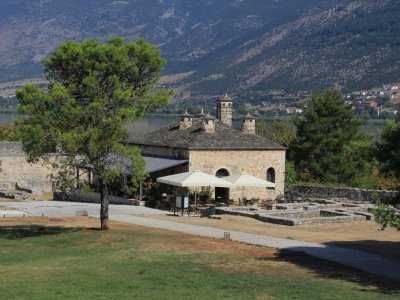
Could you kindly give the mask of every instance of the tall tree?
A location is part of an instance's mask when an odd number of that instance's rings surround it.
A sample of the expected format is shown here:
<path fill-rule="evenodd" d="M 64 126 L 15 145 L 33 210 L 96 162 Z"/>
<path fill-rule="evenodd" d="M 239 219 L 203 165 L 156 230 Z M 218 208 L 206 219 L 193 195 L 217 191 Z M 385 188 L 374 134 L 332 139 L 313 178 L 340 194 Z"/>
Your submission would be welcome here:
<path fill-rule="evenodd" d="M 347 183 L 353 179 L 356 174 L 366 167 L 365 163 L 373 145 L 372 139 L 360 133 L 359 128 L 361 124 L 360 120 L 356 119 L 353 111 L 351 107 L 345 105 L 341 95 L 337 90 L 327 90 L 324 94 L 314 93 L 308 102 L 305 109 L 303 118 L 295 117 L 294 121 L 297 128 L 297 138 L 292 147 L 293 156 L 296 168 L 301 179 L 336 183 L 340 182 Z"/>
<path fill-rule="evenodd" d="M 392 120 L 388 121 L 386 130 L 383 132 L 381 142 L 378 148 L 378 158 L 382 164 L 382 170 L 385 172 L 392 172 L 398 177 L 400 177 L 400 115 L 396 120 Z"/>
<path fill-rule="evenodd" d="M 400 116 L 395 120 L 388 121 L 387 127 L 382 136 L 381 142 L 378 146 L 378 158 L 382 165 L 382 172 L 397 179 L 396 184 L 400 178 Z M 398 197 L 390 203 L 385 204 L 381 203 L 374 211 L 376 221 L 381 224 L 383 228 L 390 226 L 394 227 L 400 230 L 400 186 L 396 186 L 399 193 Z"/>
<path fill-rule="evenodd" d="M 43 61 L 45 74 L 50 83 L 44 89 L 28 84 L 16 93 L 19 103 L 18 111 L 28 117 L 18 122 L 19 134 L 29 161 L 33 162 L 46 157 L 48 153 L 58 152 L 57 159 L 50 159 L 51 163 L 56 161 L 60 177 L 66 178 L 73 174 L 76 166 L 91 166 L 93 172 L 96 177 L 101 198 L 101 207 L 100 211 L 101 229 L 108 229 L 108 204 L 109 184 L 118 179 L 126 164 L 127 160 L 132 173 L 132 185 L 144 176 L 144 161 L 141 157 L 139 149 L 126 147 L 121 142 L 127 137 L 126 122 L 136 120 L 142 117 L 151 109 L 162 104 L 166 104 L 172 92 L 154 88 L 166 61 L 160 55 L 160 51 L 142 39 L 127 43 L 120 37 L 116 37 L 103 44 L 94 39 L 85 40 L 81 43 L 69 41 L 60 45 L 48 58 Z M 118 156 L 123 156 L 127 159 L 114 160 Z"/>
<path fill-rule="evenodd" d="M 296 129 L 290 125 L 288 121 L 279 119 L 274 119 L 269 127 L 266 123 L 256 123 L 256 133 L 259 135 L 267 138 L 274 142 L 286 147 L 290 147 L 290 146 L 296 137 Z"/>

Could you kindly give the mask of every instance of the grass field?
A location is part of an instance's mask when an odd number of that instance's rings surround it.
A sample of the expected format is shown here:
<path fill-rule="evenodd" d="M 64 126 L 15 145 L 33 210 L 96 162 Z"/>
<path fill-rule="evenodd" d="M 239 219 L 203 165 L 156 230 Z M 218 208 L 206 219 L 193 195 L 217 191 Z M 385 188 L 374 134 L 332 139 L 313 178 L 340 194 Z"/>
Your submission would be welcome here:
<path fill-rule="evenodd" d="M 57 219 L 52 218 L 1 219 L 0 227 L 0 299 L 7 299 L 364 299 L 399 299 L 400 294 L 396 284 L 350 269 L 302 255 L 291 254 L 272 249 L 241 244 L 229 241 L 205 238 L 165 231 L 137 227 L 129 225 L 113 223 L 111 231 L 103 232 L 89 228 L 98 225 L 98 220 L 83 218 Z"/>

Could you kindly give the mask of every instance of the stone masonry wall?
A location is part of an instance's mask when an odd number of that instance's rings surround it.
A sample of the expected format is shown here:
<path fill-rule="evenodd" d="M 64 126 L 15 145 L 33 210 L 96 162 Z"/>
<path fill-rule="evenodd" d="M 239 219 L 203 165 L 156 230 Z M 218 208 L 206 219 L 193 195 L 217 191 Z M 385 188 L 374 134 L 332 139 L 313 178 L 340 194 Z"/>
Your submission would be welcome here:
<path fill-rule="evenodd" d="M 386 202 L 391 199 L 395 197 L 398 193 L 394 191 L 368 190 L 353 188 L 322 187 L 316 186 L 302 186 L 298 185 L 300 186 L 295 186 L 288 191 L 285 196 L 289 200 L 295 200 L 315 198 L 322 199 L 342 199 L 354 201 L 365 202 L 375 202 L 378 197 L 381 201 Z"/>
<path fill-rule="evenodd" d="M 258 197 L 261 199 L 274 199 L 278 196 L 284 193 L 285 161 L 285 151 L 270 150 L 252 151 L 208 151 L 192 150 L 189 154 L 189 171 L 200 171 L 215 175 L 218 170 L 222 168 L 228 170 L 230 175 L 248 174 L 262 179 L 266 179 L 266 172 L 271 167 L 275 169 L 275 179 L 276 186 L 275 190 L 267 190 L 263 188 L 248 187 L 243 189 L 243 193 L 247 198 Z M 230 198 L 236 201 L 242 196 L 242 188 L 230 188 Z"/>
<path fill-rule="evenodd" d="M 22 144 L 19 142 L 0 142 L 0 154 L 24 154 L 22 147 Z"/>
<path fill-rule="evenodd" d="M 29 164 L 26 160 L 24 152 L 23 152 L 21 143 L 17 142 L 0 142 L 0 159 L 1 163 L 0 182 L 0 187 L 9 190 L 15 189 L 18 185 L 19 188 L 32 190 L 37 193 L 48 192 L 52 192 L 52 184 L 49 176 L 53 171 L 51 167 L 47 165 L 42 165 L 41 163 Z"/>
<path fill-rule="evenodd" d="M 58 192 L 54 192 L 54 197 L 53 197 L 55 201 L 68 201 L 73 202 L 96 203 L 100 203 L 100 194 L 98 193 L 73 189 L 71 192 L 67 193 Z M 112 196 L 108 195 L 109 203 L 112 204 L 118 204 L 133 205 L 135 204 L 135 200 L 131 199 L 127 199 L 120 197 Z"/>
<path fill-rule="evenodd" d="M 0 178 L 1 186 L 4 186 L 8 190 L 18 187 L 22 189 L 27 189 L 35 191 L 39 193 L 52 191 L 52 183 L 49 175 L 53 173 L 51 167 L 38 163 L 34 164 L 30 164 L 26 161 L 25 156 L 0 156 L 2 173 L 0 171 Z"/>

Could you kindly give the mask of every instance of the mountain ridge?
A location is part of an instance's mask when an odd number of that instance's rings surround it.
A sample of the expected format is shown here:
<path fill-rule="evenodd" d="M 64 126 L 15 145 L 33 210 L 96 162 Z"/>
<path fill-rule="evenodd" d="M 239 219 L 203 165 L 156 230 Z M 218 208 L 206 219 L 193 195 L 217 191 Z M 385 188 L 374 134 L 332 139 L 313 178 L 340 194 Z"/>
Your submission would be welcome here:
<path fill-rule="evenodd" d="M 268 91 L 277 89 L 289 92 L 314 90 L 334 87 L 344 90 L 364 88 L 400 80 L 400 22 L 397 17 L 400 12 L 399 0 L 339 0 L 334 2 L 322 0 L 269 0 L 261 1 L 239 0 L 213 0 L 190 2 L 179 0 L 148 0 L 104 1 L 88 0 L 84 2 L 76 0 L 65 1 L 43 0 L 5 0 L 0 11 L 0 81 L 19 79 L 41 75 L 40 60 L 45 57 L 60 43 L 68 39 L 81 40 L 85 38 L 95 37 L 103 41 L 114 35 L 120 35 L 130 40 L 141 36 L 160 47 L 168 62 L 165 71 L 166 75 L 185 74 L 173 83 L 181 93 L 181 98 L 208 99 L 227 92 L 238 98 L 249 97 L 260 101 L 268 99 Z"/>

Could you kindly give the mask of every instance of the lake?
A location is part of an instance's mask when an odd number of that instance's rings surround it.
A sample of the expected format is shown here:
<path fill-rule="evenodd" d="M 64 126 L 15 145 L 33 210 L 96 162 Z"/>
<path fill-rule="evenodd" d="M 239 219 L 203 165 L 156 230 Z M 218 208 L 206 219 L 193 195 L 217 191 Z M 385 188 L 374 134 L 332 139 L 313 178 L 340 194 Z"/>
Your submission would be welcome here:
<path fill-rule="evenodd" d="M 179 116 L 175 115 L 150 115 L 145 118 L 140 120 L 133 124 L 129 124 L 128 127 L 129 136 L 133 137 L 137 136 L 142 135 L 148 132 L 153 131 L 177 122 L 179 121 Z M 23 115 L 19 114 L 14 111 L 0 111 L 0 123 L 7 124 L 12 124 L 17 119 L 22 117 Z"/>
<path fill-rule="evenodd" d="M 144 134 L 161 128 L 177 122 L 179 121 L 179 115 L 150 115 L 145 118 L 137 121 L 136 123 L 128 125 L 128 132 L 130 137 L 134 137 L 139 136 Z M 364 132 L 366 132 L 372 136 L 377 140 L 380 140 L 380 137 L 383 131 L 386 127 L 385 120 L 368 120 L 361 127 Z M 13 123 L 17 119 L 23 116 L 13 111 L 0 112 L 0 123 L 4 123 L 9 124 Z M 236 128 L 240 128 L 241 124 L 240 119 L 233 119 L 233 126 Z M 266 119 L 262 120 L 268 123 L 272 123 L 272 119 Z"/>

